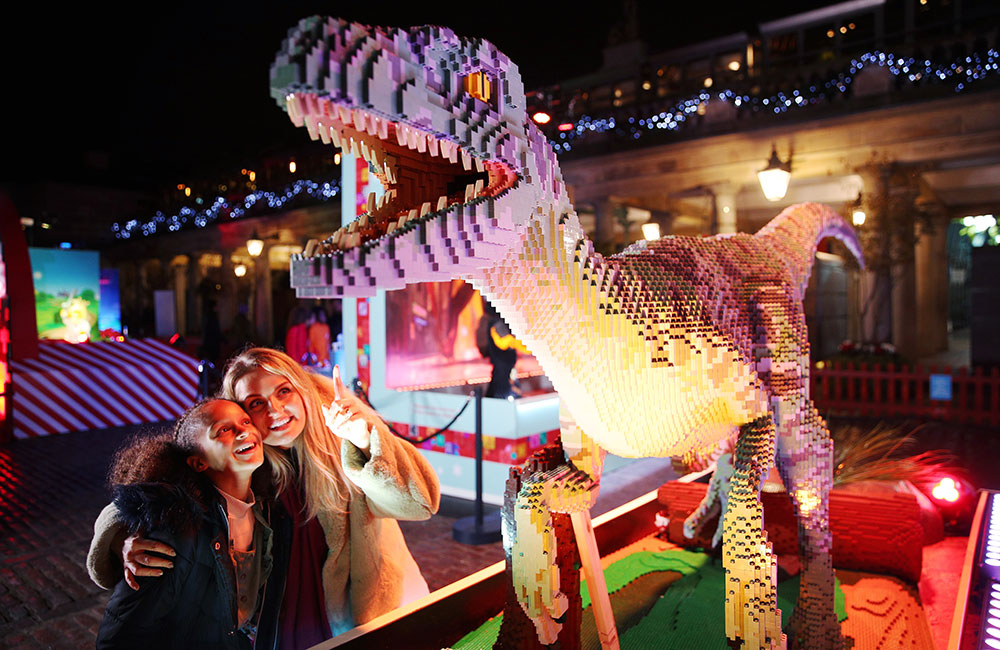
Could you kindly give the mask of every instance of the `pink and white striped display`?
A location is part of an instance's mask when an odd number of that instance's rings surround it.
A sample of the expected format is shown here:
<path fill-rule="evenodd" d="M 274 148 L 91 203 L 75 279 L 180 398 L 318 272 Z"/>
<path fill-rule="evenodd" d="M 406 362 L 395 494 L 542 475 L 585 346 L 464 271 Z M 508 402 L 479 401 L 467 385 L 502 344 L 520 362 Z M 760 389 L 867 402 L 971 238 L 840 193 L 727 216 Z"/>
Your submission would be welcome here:
<path fill-rule="evenodd" d="M 14 436 L 25 438 L 173 419 L 180 415 L 196 398 L 198 379 L 197 361 L 155 339 L 139 339 L 118 343 L 85 343 L 41 342 L 39 358 L 12 363 Z"/>

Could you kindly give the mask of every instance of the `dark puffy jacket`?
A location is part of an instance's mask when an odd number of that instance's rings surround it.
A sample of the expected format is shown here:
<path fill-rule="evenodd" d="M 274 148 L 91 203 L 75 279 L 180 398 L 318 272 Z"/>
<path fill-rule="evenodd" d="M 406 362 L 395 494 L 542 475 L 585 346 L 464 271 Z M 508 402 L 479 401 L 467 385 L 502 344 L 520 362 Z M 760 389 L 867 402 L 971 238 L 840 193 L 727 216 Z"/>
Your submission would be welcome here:
<path fill-rule="evenodd" d="M 228 526 L 222 499 L 210 485 L 198 492 L 204 495 L 203 502 L 178 486 L 164 483 L 139 483 L 115 487 L 115 502 L 128 529 L 172 546 L 176 553 L 173 569 L 165 569 L 163 577 L 139 578 L 140 590 L 134 591 L 122 580 L 114 589 L 98 633 L 97 648 L 139 648 L 143 650 L 204 648 L 241 650 L 275 648 L 277 643 L 277 617 L 284 588 L 287 559 L 289 516 L 274 500 L 260 501 L 260 508 L 254 508 L 258 526 L 265 525 L 263 548 L 271 551 L 262 558 L 262 563 L 271 562 L 270 575 L 258 594 L 257 645 L 238 629 L 234 572 L 229 552 Z"/>

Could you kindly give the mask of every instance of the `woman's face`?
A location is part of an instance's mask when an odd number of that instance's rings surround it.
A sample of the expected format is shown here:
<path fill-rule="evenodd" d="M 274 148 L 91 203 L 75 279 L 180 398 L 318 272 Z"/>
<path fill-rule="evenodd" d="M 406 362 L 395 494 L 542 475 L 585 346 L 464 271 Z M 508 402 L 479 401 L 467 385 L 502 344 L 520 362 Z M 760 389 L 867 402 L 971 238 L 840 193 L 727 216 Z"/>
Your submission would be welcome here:
<path fill-rule="evenodd" d="M 290 381 L 283 377 L 259 368 L 241 378 L 235 385 L 235 397 L 250 416 L 255 426 L 261 433 L 265 444 L 288 449 L 305 428 L 306 412 L 303 398 Z"/>

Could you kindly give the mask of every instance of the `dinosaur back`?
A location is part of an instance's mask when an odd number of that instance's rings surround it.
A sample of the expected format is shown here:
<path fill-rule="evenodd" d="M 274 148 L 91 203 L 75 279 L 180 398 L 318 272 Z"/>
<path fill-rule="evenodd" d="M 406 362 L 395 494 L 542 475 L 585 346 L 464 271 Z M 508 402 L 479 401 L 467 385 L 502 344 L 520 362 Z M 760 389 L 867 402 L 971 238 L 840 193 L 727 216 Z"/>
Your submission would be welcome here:
<path fill-rule="evenodd" d="M 817 245 L 824 237 L 833 236 L 840 240 L 863 266 L 864 261 L 860 245 L 853 227 L 840 215 L 828 206 L 815 203 L 804 203 L 788 207 L 761 229 L 755 236 L 775 252 L 776 257 L 784 262 L 788 268 L 799 300 L 804 295 L 810 276 Z"/>

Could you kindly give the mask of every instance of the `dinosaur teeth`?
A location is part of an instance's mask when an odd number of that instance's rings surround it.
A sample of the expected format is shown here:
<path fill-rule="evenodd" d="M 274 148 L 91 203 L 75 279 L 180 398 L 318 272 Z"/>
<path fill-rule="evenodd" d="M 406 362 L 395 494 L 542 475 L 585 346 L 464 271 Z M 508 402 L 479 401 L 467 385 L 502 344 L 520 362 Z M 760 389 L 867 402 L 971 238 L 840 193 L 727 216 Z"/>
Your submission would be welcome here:
<path fill-rule="evenodd" d="M 470 184 L 465 187 L 464 196 L 464 202 L 467 203 L 471 201 L 475 196 L 475 186 Z"/>
<path fill-rule="evenodd" d="M 419 216 L 422 217 L 429 213 L 431 210 L 431 205 L 428 201 L 421 204 Z"/>
<path fill-rule="evenodd" d="M 320 138 L 323 144 L 331 144 L 330 129 L 321 121 L 317 120 L 317 130 Z"/>
<path fill-rule="evenodd" d="M 436 157 L 439 155 L 440 148 L 438 139 L 431 135 L 428 135 L 428 145 L 427 150 L 430 155 Z"/>
<path fill-rule="evenodd" d="M 367 203 L 366 205 L 367 213 L 365 214 L 373 212 L 376 208 L 376 198 L 374 192 L 370 192 L 367 198 Z M 366 223 L 362 225 L 367 225 Z"/>
<path fill-rule="evenodd" d="M 303 254 L 304 257 L 312 257 L 314 256 L 319 245 L 319 241 L 316 239 L 310 239 L 306 244 Z"/>
<path fill-rule="evenodd" d="M 482 159 L 478 158 L 473 159 L 475 160 L 475 165 L 476 171 L 480 173 L 484 171 L 485 167 L 483 162 Z"/>
<path fill-rule="evenodd" d="M 474 196 L 478 197 L 478 196 L 482 194 L 483 190 L 483 179 L 477 179 L 474 185 Z"/>
<path fill-rule="evenodd" d="M 350 109 L 346 107 L 338 105 L 338 110 L 342 124 L 349 125 L 353 123 L 353 118 L 352 113 Z"/>
<path fill-rule="evenodd" d="M 439 211 L 445 209 L 448 205 L 448 200 L 447 196 L 443 195 L 438 198 L 436 210 Z"/>
<path fill-rule="evenodd" d="M 293 122 L 297 123 L 301 121 L 303 116 L 302 111 L 301 99 L 295 94 L 293 93 L 286 96 L 286 108 L 290 118 Z"/>
<path fill-rule="evenodd" d="M 401 146 L 406 146 L 407 140 L 406 132 L 406 128 L 404 124 L 399 124 L 396 128 L 396 135 L 397 143 Z"/>
<path fill-rule="evenodd" d="M 310 139 L 314 141 L 319 139 L 319 135 L 316 120 L 307 118 L 305 121 L 305 125 Z"/>
<path fill-rule="evenodd" d="M 419 218 L 420 214 L 417 209 L 411 209 L 405 217 L 406 221 L 411 221 L 415 219 Z M 401 225 L 402 225 L 404 217 L 400 217 Z"/>
<path fill-rule="evenodd" d="M 338 129 L 332 125 L 329 129 L 329 136 L 333 144 L 338 148 L 342 148 L 342 139 Z"/>
<path fill-rule="evenodd" d="M 461 157 L 463 168 L 467 171 L 471 171 L 472 167 L 471 157 L 470 154 L 463 150 L 461 153 Z"/>

